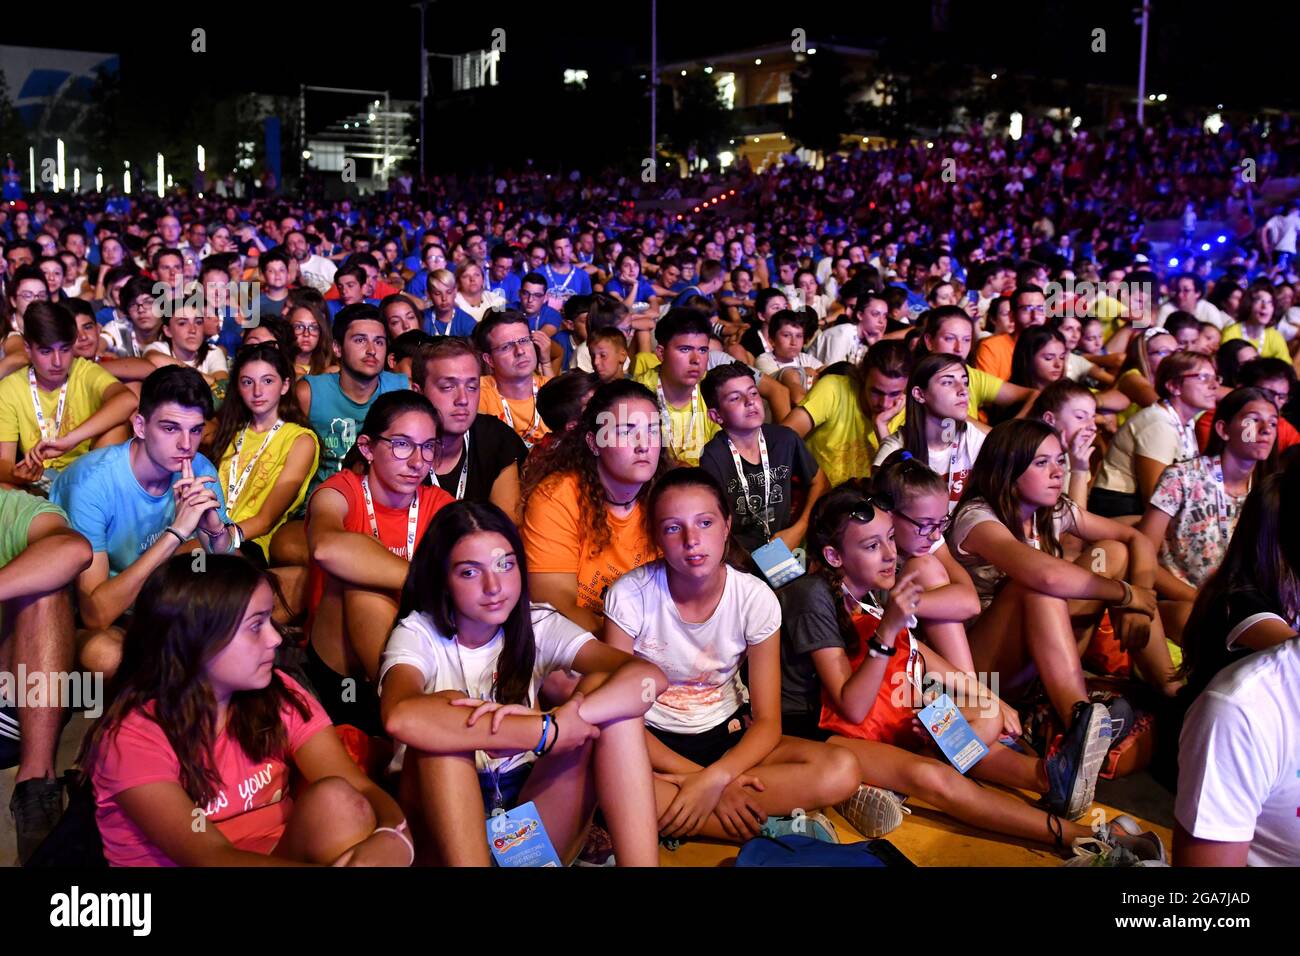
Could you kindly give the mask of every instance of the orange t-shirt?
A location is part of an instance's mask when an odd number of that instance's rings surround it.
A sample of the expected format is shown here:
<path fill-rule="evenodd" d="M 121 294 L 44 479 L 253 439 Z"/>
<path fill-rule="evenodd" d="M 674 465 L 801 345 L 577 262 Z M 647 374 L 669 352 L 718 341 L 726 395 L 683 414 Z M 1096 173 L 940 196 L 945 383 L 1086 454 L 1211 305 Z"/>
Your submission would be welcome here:
<path fill-rule="evenodd" d="M 547 380 L 538 374 L 533 377 L 534 395 L 524 399 L 506 399 L 501 395 L 494 377 L 488 374 L 480 378 L 479 412 L 496 418 L 506 423 L 530 446 L 537 444 L 541 437 L 549 433 L 549 429 L 541 419 L 536 400 L 536 392 Z"/>
<path fill-rule="evenodd" d="M 914 708 L 898 705 L 897 700 L 911 700 L 914 692 L 909 687 L 905 693 L 902 686 L 907 680 L 908 666 L 915 666 L 910 649 L 912 645 L 906 630 L 901 630 L 895 641 L 896 653 L 889 658 L 876 698 L 866 718 L 859 724 L 848 722 L 836 709 L 824 688 L 820 727 L 842 736 L 884 743 L 912 751 L 919 751 L 925 743 L 913 730 Z M 860 638 L 858 651 L 850 660 L 851 671 L 855 674 L 868 657 L 867 641 L 874 636 L 880 621 L 871 614 L 854 615 L 854 623 Z"/>
<path fill-rule="evenodd" d="M 525 511 L 522 534 L 530 572 L 575 574 L 577 578 L 577 604 L 597 614 L 602 614 L 605 590 L 623 574 L 658 557 L 658 552 L 644 531 L 640 504 L 622 519 L 607 513 L 606 520 L 612 537 L 605 547 L 593 556 L 589 539 L 583 529 L 584 503 L 579 502 L 579 483 L 576 474 L 566 473 L 544 482 L 529 499 Z"/>
<path fill-rule="evenodd" d="M 1013 355 L 1016 339 L 1011 335 L 1004 333 L 998 333 L 981 340 L 976 356 L 975 367 L 1006 381 L 1011 377 Z"/>
<path fill-rule="evenodd" d="M 1287 420 L 1279 416 L 1276 442 L 1279 455 L 1288 448 L 1300 442 L 1300 432 Z M 1213 429 L 1214 410 L 1210 410 L 1199 415 L 1195 424 L 1195 430 L 1199 447 L 1202 453 L 1206 451 Z"/>

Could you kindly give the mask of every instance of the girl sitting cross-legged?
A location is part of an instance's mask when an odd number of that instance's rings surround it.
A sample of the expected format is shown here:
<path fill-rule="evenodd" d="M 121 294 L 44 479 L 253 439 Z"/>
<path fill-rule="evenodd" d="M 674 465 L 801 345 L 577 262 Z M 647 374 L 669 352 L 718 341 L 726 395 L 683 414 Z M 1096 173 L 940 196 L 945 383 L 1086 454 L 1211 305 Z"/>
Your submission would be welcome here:
<path fill-rule="evenodd" d="M 379 677 L 381 711 L 385 729 L 403 747 L 400 797 L 409 814 L 421 863 L 487 866 L 491 859 L 484 826 L 485 813 L 533 801 L 558 857 L 569 864 L 581 850 L 594 809 L 599 802 L 620 866 L 654 866 L 658 859 L 654 788 L 642 725 L 643 715 L 667 682 L 657 667 L 606 645 L 547 605 L 530 603 L 526 558 L 517 527 L 494 505 L 460 501 L 441 509 L 418 549 L 403 591 L 397 626 L 384 649 Z M 585 675 L 571 698 L 550 712 L 539 710 L 538 695 L 548 674 L 573 670 Z"/>

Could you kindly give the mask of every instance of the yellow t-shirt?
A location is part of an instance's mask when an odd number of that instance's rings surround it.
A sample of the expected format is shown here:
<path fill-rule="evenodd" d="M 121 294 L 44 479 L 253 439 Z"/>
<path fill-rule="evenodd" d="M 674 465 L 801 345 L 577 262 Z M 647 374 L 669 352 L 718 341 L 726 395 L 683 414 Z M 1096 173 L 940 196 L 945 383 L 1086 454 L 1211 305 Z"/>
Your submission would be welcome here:
<path fill-rule="evenodd" d="M 540 417 L 535 399 L 532 395 L 525 399 L 505 399 L 499 391 L 495 378 L 490 375 L 480 376 L 479 413 L 495 417 L 507 424 L 531 447 L 550 431 Z M 534 389 L 539 389 L 547 380 L 535 374 L 533 379 Z M 508 406 L 509 416 L 505 413 Z"/>
<path fill-rule="evenodd" d="M 871 463 L 879 446 L 879 439 L 860 408 L 854 379 L 847 375 L 830 375 L 819 378 L 800 404 L 812 418 L 815 428 L 806 440 L 806 444 L 833 488 L 849 478 L 869 476 Z"/>
<path fill-rule="evenodd" d="M 1125 316 L 1126 310 L 1122 303 L 1111 297 L 1099 294 L 1094 303 L 1093 308 L 1093 315 L 1100 320 L 1102 324 L 1103 341 L 1108 341 L 1119 327 L 1119 319 Z"/>
<path fill-rule="evenodd" d="M 29 386 L 28 367 L 23 367 L 0 380 L 0 442 L 18 442 L 18 460 L 41 439 Z M 56 437 L 68 434 L 97 412 L 103 404 L 105 392 L 119 381 L 98 365 L 80 357 L 73 360 L 70 370 L 63 418 Z M 60 471 L 90 450 L 91 439 L 87 439 L 57 458 L 45 463 L 46 470 Z M 55 420 L 60 388 L 49 392 L 38 388 L 42 412 L 47 426 L 51 426 Z"/>
<path fill-rule="evenodd" d="M 1276 358 L 1291 363 L 1291 357 L 1285 339 L 1275 327 L 1265 327 L 1262 344 L 1258 339 L 1247 337 L 1241 323 L 1235 322 L 1226 327 L 1222 334 L 1222 342 L 1243 338 L 1253 344 L 1262 358 Z"/>
<path fill-rule="evenodd" d="M 705 444 L 721 430 L 708 416 L 706 407 L 697 383 L 690 401 L 680 407 L 666 404 L 668 414 L 666 418 L 661 414 L 661 439 L 676 460 L 688 465 L 697 466 Z M 653 367 L 639 361 L 634 364 L 634 372 L 639 364 L 644 370 L 634 375 L 634 379 L 656 393 L 660 382 L 660 373 L 657 360 Z M 645 353 L 639 353 L 637 359 Z"/>
<path fill-rule="evenodd" d="M 255 465 L 239 492 L 233 508 L 228 501 L 231 465 L 239 435 L 223 453 L 218 468 L 221 493 L 231 521 L 237 523 L 252 517 L 259 512 L 285 467 L 291 450 L 296 440 L 303 435 L 310 435 L 313 446 L 313 458 L 293 501 L 265 535 L 254 539 L 269 554 L 270 540 L 274 533 L 302 503 L 319 463 L 319 441 L 313 430 L 287 421 L 258 456 L 265 435 L 248 431 L 240 455 L 238 481 L 253 456 L 257 456 Z"/>

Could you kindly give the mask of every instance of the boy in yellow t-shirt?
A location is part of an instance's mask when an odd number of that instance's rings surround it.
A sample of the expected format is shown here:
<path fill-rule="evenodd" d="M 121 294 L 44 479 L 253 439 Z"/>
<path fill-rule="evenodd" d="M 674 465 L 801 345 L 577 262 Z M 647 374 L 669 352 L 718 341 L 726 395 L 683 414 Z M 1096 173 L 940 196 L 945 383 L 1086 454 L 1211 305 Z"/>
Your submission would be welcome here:
<path fill-rule="evenodd" d="M 708 370 L 711 329 L 706 317 L 688 309 L 672 309 L 655 327 L 657 367 L 649 367 L 641 352 L 634 361 L 633 378 L 655 393 L 659 407 L 662 443 L 679 462 L 697 466 L 704 446 L 719 430 L 719 426 L 709 419 L 698 385 Z"/>
<path fill-rule="evenodd" d="M 93 362 L 72 355 L 77 335 L 76 320 L 68 310 L 57 303 L 33 302 L 24 316 L 24 347 L 29 364 L 0 380 L 0 481 L 20 486 L 44 483 L 45 471 L 58 472 L 91 449 L 91 444 L 127 421 L 136 406 L 135 396 L 121 383 Z"/>

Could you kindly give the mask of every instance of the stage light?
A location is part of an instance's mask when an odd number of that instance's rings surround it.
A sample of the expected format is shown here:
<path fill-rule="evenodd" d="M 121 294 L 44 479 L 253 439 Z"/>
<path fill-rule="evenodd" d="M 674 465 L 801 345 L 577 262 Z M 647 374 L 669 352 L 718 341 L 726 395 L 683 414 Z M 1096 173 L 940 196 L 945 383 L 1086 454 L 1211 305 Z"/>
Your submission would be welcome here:
<path fill-rule="evenodd" d="M 198 172 L 206 172 L 206 155 L 204 147 L 201 144 L 197 146 L 196 155 Z"/>
<path fill-rule="evenodd" d="M 758 66 L 762 65 L 762 59 L 760 58 L 756 58 L 754 62 L 756 66 Z"/>
<path fill-rule="evenodd" d="M 1180 261 L 1176 258 L 1171 257 L 1168 262 L 1168 266 L 1171 268 L 1176 268 Z"/>
<path fill-rule="evenodd" d="M 990 78 L 991 80 L 995 80 L 998 78 L 998 74 L 996 72 L 990 74 Z"/>
<path fill-rule="evenodd" d="M 1225 244 L 1227 240 L 1227 235 L 1220 234 L 1216 240 L 1218 244 Z"/>
<path fill-rule="evenodd" d="M 165 166 L 163 153 L 159 152 L 157 155 L 157 194 L 161 199 L 165 194 Z"/>
<path fill-rule="evenodd" d="M 1206 242 L 1201 245 L 1201 250 L 1205 252 L 1210 251 L 1211 247 L 1210 243 Z"/>

